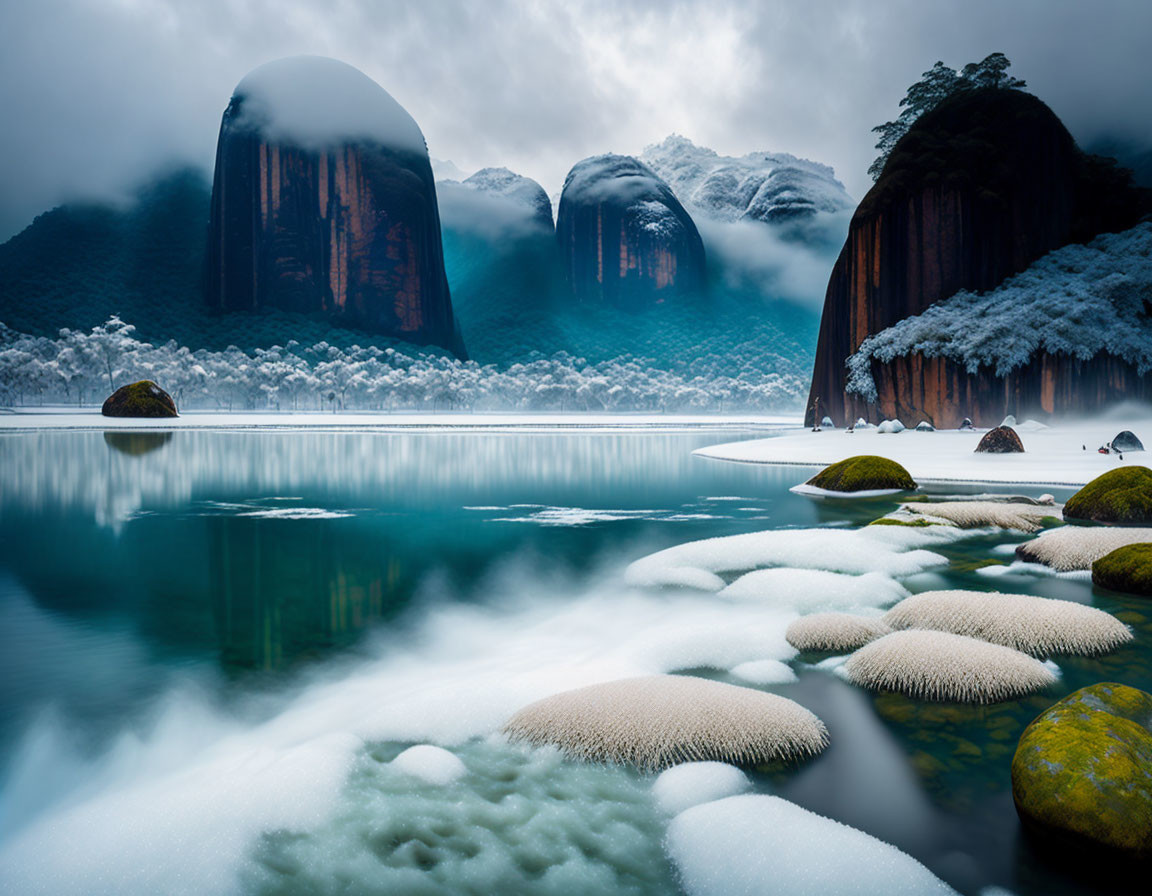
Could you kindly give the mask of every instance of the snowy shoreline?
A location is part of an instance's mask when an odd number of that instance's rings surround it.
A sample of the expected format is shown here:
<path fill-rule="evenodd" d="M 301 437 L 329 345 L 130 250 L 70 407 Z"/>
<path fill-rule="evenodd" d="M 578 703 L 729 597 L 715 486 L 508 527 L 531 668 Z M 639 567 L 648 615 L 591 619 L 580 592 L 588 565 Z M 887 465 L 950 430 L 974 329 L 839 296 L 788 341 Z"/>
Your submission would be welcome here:
<path fill-rule="evenodd" d="M 98 408 L 73 409 L 59 408 L 23 408 L 0 412 L 0 433 L 36 431 L 87 431 L 212 429 L 216 430 L 395 431 L 446 430 L 457 431 L 628 431 L 757 430 L 774 431 L 800 429 L 801 417 L 794 415 L 731 415 L 535 413 L 443 413 L 219 412 L 188 411 L 177 418 L 143 419 L 103 417 Z"/>
<path fill-rule="evenodd" d="M 1152 438 L 1152 417 L 1143 416 L 1138 419 L 1113 419 L 1061 423 L 1039 429 L 1027 423 L 1017 429 L 1026 449 L 1024 454 L 978 454 L 974 451 L 985 430 L 918 432 L 910 429 L 897 434 L 863 430 L 849 434 L 842 429 L 813 432 L 805 430 L 792 431 L 770 439 L 753 439 L 696 449 L 694 455 L 731 462 L 819 468 L 857 454 L 880 455 L 902 464 L 919 483 L 984 483 L 1079 487 L 1116 466 L 1150 464 L 1146 452 L 1102 455 L 1096 450 L 1126 428 L 1145 439 Z"/>

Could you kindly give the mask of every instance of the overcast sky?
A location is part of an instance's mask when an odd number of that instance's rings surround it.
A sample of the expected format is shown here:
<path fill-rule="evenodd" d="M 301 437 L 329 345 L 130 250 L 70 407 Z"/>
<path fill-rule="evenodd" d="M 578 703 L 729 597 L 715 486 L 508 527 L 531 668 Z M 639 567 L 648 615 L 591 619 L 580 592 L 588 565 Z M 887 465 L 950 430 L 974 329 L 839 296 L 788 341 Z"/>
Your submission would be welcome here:
<path fill-rule="evenodd" d="M 464 170 L 499 164 L 536 178 L 553 194 L 572 162 L 606 150 L 632 154 L 674 132 L 730 155 L 759 149 L 783 151 L 831 164 L 854 198 L 866 192 L 875 124 L 895 116 L 904 89 L 939 58 L 955 68 L 998 49 L 1082 141 L 1106 132 L 1152 144 L 1152 0 L 653 0 L 646 2 L 586 0 L 0 0 L 0 240 L 23 228 L 37 213 L 70 198 L 117 196 L 162 165 L 176 160 L 210 168 L 221 114 L 236 83 L 249 69 L 276 57 L 305 53 L 331 55 L 360 68 L 387 89 L 419 121 L 433 157 L 452 160 Z"/>

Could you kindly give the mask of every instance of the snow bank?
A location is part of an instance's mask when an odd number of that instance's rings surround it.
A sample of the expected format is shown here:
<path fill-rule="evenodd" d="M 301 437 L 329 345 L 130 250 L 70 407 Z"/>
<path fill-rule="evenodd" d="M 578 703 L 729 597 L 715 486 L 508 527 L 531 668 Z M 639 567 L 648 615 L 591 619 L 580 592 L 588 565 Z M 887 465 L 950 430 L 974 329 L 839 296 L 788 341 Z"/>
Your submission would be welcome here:
<path fill-rule="evenodd" d="M 1072 244 L 1053 251 L 1022 272 L 984 294 L 962 291 L 868 338 L 847 361 L 849 373 L 846 389 L 872 402 L 877 398 L 871 371 L 871 361 L 887 362 L 910 354 L 949 358 L 974 373 L 981 366 L 991 367 L 1000 377 L 1025 364 L 1037 353 L 1062 354 L 1086 361 L 1102 351 L 1131 362 L 1142 375 L 1152 368 L 1152 322 L 1145 310 L 1145 299 L 1152 290 L 1152 223 L 1143 223 L 1123 233 L 1102 235 L 1086 245 Z"/>
<path fill-rule="evenodd" d="M 433 745 L 423 744 L 408 748 L 399 754 L 391 763 L 392 767 L 427 783 L 439 786 L 445 786 L 454 782 L 467 773 L 467 768 L 457 756 L 448 750 Z"/>
<path fill-rule="evenodd" d="M 961 482 L 1079 486 L 1112 469 L 1130 464 L 1140 454 L 1106 455 L 1095 453 L 1094 447 L 1110 441 L 1120 425 L 1137 433 L 1152 431 L 1152 421 L 1146 407 L 1129 406 L 1120 417 L 1096 420 L 1073 420 L 1053 423 L 1049 428 L 1029 434 L 1026 454 L 975 454 L 981 431 L 942 430 L 931 433 L 905 433 L 895 437 L 877 435 L 877 430 L 820 432 L 798 429 L 773 438 L 741 441 L 698 449 L 694 454 L 732 461 L 797 465 L 806 469 L 797 471 L 797 481 L 811 477 L 809 470 L 862 454 L 875 454 L 900 463 L 918 483 Z"/>
<path fill-rule="evenodd" d="M 769 659 L 745 662 L 737 665 L 728 671 L 733 678 L 746 683 L 761 686 L 792 683 L 798 679 L 795 672 L 785 663 L 778 660 Z"/>
<path fill-rule="evenodd" d="M 739 795 L 693 807 L 678 815 L 668 827 L 667 848 L 680 873 L 685 890 L 691 896 L 759 896 L 768 892 L 800 896 L 877 896 L 923 896 L 956 893 L 909 855 L 863 832 L 811 812 L 777 797 L 762 795 Z"/>
<path fill-rule="evenodd" d="M 309 147 L 322 148 L 347 141 L 370 140 L 394 149 L 428 155 L 423 134 L 412 116 L 377 83 L 354 67 L 327 57 L 306 55 L 279 59 L 256 68 L 242 79 L 232 97 L 242 103 L 237 125 L 256 128 L 270 138 L 287 140 Z"/>
<path fill-rule="evenodd" d="M 626 571 L 626 583 L 638 587 L 649 587 L 666 582 L 670 570 L 693 569 L 714 573 L 739 572 L 765 567 L 786 567 L 856 574 L 879 572 L 891 577 L 909 576 L 948 564 L 945 557 L 922 548 L 963 538 L 963 533 L 950 527 L 914 530 L 901 527 L 870 527 L 862 530 L 813 529 L 773 530 L 695 541 L 669 548 L 633 562 Z M 741 587 L 735 594 L 747 594 L 760 585 L 754 582 Z M 809 586 L 821 587 L 817 577 L 807 577 Z M 788 580 L 781 576 L 781 585 Z"/>
<path fill-rule="evenodd" d="M 799 613 L 808 613 L 816 611 L 886 606 L 907 597 L 908 591 L 886 573 L 874 572 L 857 575 L 830 572 L 816 569 L 773 568 L 746 573 L 720 592 L 721 597 L 738 600 L 760 601 L 782 609 L 789 609 Z"/>
<path fill-rule="evenodd" d="M 675 815 L 694 806 L 743 793 L 751 788 L 751 783 L 743 771 L 730 764 L 712 761 L 685 763 L 672 767 L 661 773 L 653 784 L 653 795 L 659 807 L 668 814 Z"/>

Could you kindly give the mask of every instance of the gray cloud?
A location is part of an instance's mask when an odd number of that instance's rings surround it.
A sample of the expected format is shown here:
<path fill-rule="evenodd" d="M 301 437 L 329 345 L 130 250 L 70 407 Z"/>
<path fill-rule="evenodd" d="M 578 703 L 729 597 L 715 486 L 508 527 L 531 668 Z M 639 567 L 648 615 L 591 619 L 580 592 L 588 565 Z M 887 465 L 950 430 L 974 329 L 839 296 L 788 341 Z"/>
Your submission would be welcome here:
<path fill-rule="evenodd" d="M 938 58 L 955 67 L 1000 49 L 1013 58 L 1014 70 L 1084 141 L 1106 132 L 1152 144 L 1152 58 L 1145 45 L 1152 30 L 1152 5 L 1143 0 L 972 0 L 926 3 L 915 0 L 685 0 L 615 3 L 604 0 L 429 0 L 422 4 L 375 0 L 6 0 L 0 17 L 0 240 L 21 228 L 38 212 L 72 197 L 116 197 L 164 162 L 183 161 L 210 168 L 221 113 L 235 84 L 247 71 L 272 58 L 299 53 L 329 54 L 357 66 L 383 85 L 419 121 L 433 154 L 470 169 L 499 164 L 535 178 L 554 193 L 571 163 L 594 152 L 635 152 L 675 131 L 727 154 L 757 149 L 785 151 L 831 164 L 855 197 L 867 190 L 866 168 L 873 155 L 871 126 L 894 115 L 905 87 Z"/>

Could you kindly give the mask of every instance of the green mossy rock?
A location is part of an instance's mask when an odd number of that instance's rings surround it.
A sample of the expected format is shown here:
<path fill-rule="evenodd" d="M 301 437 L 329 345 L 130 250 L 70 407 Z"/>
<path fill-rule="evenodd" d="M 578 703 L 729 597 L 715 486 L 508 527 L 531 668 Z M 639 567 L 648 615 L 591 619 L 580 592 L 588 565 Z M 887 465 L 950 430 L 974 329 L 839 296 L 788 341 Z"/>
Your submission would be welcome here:
<path fill-rule="evenodd" d="M 143 418 L 162 418 L 177 417 L 178 413 L 174 402 L 170 395 L 150 380 L 143 380 L 119 388 L 102 405 L 102 415 L 110 417 Z"/>
<path fill-rule="evenodd" d="M 1120 547 L 1094 562 L 1092 569 L 1092 580 L 1095 585 L 1117 591 L 1152 597 L 1152 543 L 1139 543 Z"/>
<path fill-rule="evenodd" d="M 1066 502 L 1063 513 L 1065 519 L 1089 520 L 1107 523 L 1146 525 L 1152 523 L 1152 470 L 1143 466 L 1124 466 L 1110 471 L 1096 478 L 1083 487 Z"/>
<path fill-rule="evenodd" d="M 1116 683 L 1102 683 L 1080 689 L 1043 712 L 1022 734 L 1011 767 L 1013 797 L 1022 822 L 1037 835 L 1053 841 L 1105 849 L 1138 861 L 1152 860 L 1152 694 Z"/>
<path fill-rule="evenodd" d="M 887 458 L 871 455 L 861 455 L 852 457 L 830 465 L 808 481 L 808 485 L 832 491 L 851 492 L 894 489 L 905 490 L 915 489 L 917 484 L 903 466 Z"/>

